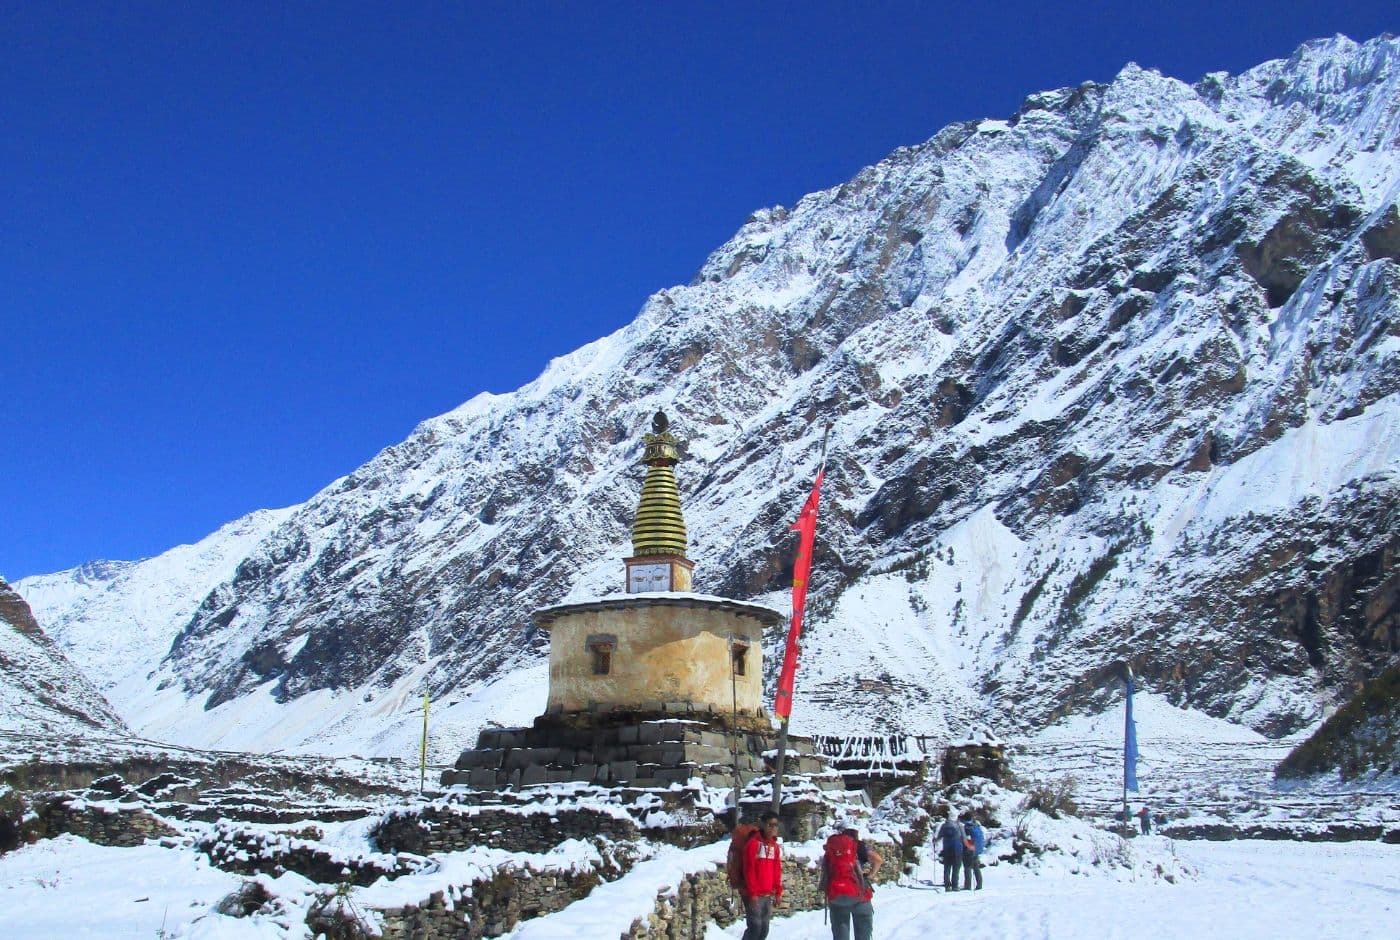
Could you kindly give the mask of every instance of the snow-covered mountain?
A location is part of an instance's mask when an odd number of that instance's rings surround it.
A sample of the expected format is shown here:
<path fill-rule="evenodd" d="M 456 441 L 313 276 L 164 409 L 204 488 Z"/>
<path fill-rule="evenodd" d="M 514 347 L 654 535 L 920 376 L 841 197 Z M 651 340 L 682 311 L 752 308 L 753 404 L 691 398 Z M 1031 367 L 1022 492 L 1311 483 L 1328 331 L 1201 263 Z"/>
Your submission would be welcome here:
<path fill-rule="evenodd" d="M 1032 728 L 1103 702 L 1124 659 L 1166 699 L 1274 735 L 1297 730 L 1400 649 L 1400 211 L 1400 41 L 1386 35 L 1362 44 L 1336 36 L 1234 77 L 1217 72 L 1192 85 L 1129 65 L 1111 82 L 1034 94 L 1009 118 L 959 123 L 792 207 L 760 210 L 706 261 L 691 284 L 657 292 L 630 325 L 551 363 L 539 378 L 510 395 L 478 395 L 286 513 L 245 519 L 205 540 L 218 564 L 165 555 L 124 568 L 97 591 L 78 591 L 82 570 L 20 582 L 45 628 L 96 674 L 127 720 L 148 734 L 190 744 L 396 753 L 412 746 L 423 687 L 443 701 L 441 754 L 451 753 L 485 721 L 526 721 L 544 705 L 543 637 L 529 626 L 530 611 L 560 599 L 616 591 L 640 483 L 640 436 L 654 410 L 665 409 L 690 452 L 678 469 L 699 590 L 782 604 L 792 553 L 788 525 L 812 483 L 824 424 L 831 423 L 831 449 L 794 725 L 798 730 Z"/>
<path fill-rule="evenodd" d="M 262 510 L 224 526 L 194 545 L 178 546 L 154 558 L 133 562 L 93 562 L 69 571 L 21 579 L 18 585 L 34 609 L 40 611 L 43 631 L 57 639 L 74 661 L 81 663 L 88 676 L 114 702 L 129 703 L 140 698 L 172 642 L 207 594 L 233 576 L 239 564 L 292 510 Z M 132 714 L 138 724 L 149 720 L 149 716 Z"/>
<path fill-rule="evenodd" d="M 4 580 L 0 578 L 0 732 L 54 736 L 100 732 L 119 735 L 127 730 L 111 706 L 38 626 L 28 602 Z"/>

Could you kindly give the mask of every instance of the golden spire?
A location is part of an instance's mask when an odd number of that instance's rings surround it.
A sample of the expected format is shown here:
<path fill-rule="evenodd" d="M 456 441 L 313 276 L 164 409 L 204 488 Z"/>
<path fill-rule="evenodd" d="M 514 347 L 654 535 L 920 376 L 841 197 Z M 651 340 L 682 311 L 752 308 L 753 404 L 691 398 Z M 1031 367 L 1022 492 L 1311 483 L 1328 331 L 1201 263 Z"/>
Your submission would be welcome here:
<path fill-rule="evenodd" d="M 645 435 L 646 448 L 641 462 L 648 467 L 632 532 L 633 556 L 684 556 L 687 548 L 687 537 L 673 467 L 680 459 L 679 442 L 668 430 L 669 423 L 664 413 L 658 410 L 652 421 L 653 433 Z"/>

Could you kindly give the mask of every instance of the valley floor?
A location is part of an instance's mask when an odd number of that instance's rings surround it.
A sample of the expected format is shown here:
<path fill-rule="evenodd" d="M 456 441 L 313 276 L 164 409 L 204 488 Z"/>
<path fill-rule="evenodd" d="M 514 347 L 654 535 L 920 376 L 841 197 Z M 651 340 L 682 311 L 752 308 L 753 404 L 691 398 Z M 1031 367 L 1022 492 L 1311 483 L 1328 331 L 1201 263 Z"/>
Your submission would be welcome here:
<path fill-rule="evenodd" d="M 1279 940 L 1310 937 L 1393 938 L 1400 915 L 1400 846 L 1358 842 L 1329 844 L 1256 841 L 1176 843 L 1176 850 L 1201 871 L 1198 881 L 1178 884 L 1118 882 L 1092 876 L 1038 875 L 1010 865 L 987 869 L 985 891 L 945 895 L 940 891 L 893 887 L 879 889 L 876 899 L 875 935 L 882 940 L 954 937 L 964 940 L 1047 940 L 1229 937 L 1233 940 Z M 776 922 L 769 940 L 804 940 L 831 937 L 820 910 Z M 724 940 L 742 935 L 742 924 L 724 930 L 712 926 L 706 940 Z"/>
<path fill-rule="evenodd" d="M 985 891 L 951 894 L 911 887 L 881 887 L 876 898 L 876 936 L 883 940 L 944 937 L 1022 940 L 1049 938 L 1192 938 L 1217 936 L 1240 940 L 1325 936 L 1392 938 L 1400 915 L 1400 846 L 1371 843 L 1177 842 L 1174 848 L 1201 872 L 1198 880 L 1179 883 L 1118 881 L 1098 874 L 1036 873 L 1005 864 L 987 868 Z M 0 910 L 5 911 L 6 940 L 49 940 L 54 937 L 149 938 L 159 936 L 211 940 L 241 940 L 308 937 L 296 896 L 314 887 L 290 875 L 277 879 L 274 892 L 289 902 L 285 916 L 237 919 L 212 913 L 212 906 L 238 885 L 239 878 L 216 870 L 189 851 L 152 845 L 132 849 L 103 848 L 66 835 L 0 857 Z M 831 936 L 820 911 L 776 920 L 769 940 L 814 940 Z M 588 936 L 573 908 L 523 925 L 517 932 Z M 740 937 L 743 925 L 710 928 L 706 940 Z M 612 889 L 635 895 L 620 883 Z"/>

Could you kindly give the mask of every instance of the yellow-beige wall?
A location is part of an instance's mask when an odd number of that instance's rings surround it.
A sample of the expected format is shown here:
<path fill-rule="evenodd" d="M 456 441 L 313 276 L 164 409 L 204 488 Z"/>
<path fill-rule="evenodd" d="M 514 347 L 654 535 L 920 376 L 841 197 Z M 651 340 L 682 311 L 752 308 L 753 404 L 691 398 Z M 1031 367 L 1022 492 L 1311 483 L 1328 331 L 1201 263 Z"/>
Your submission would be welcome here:
<path fill-rule="evenodd" d="M 568 711 L 584 711 L 591 705 L 637 706 L 655 702 L 688 702 L 728 711 L 732 703 L 729 639 L 732 635 L 749 643 L 746 674 L 737 678 L 737 708 L 751 713 L 761 706 L 761 623 L 755 618 L 722 609 L 669 606 L 644 606 L 627 609 L 609 609 L 575 612 L 559 616 L 551 625 L 549 709 Z M 611 655 L 611 673 L 595 676 L 588 640 L 591 635 L 615 635 L 617 644 Z"/>

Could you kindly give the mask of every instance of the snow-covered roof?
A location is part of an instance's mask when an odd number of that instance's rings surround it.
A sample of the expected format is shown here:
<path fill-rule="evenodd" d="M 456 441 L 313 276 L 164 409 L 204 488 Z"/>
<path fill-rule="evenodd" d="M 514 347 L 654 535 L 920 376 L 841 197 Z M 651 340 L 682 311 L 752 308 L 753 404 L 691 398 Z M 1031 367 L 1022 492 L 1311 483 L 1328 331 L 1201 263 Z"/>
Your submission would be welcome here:
<path fill-rule="evenodd" d="M 536 624 L 546 629 L 558 618 L 572 614 L 603 610 L 623 610 L 654 607 L 707 608 L 721 610 L 758 619 L 766 625 L 776 624 L 786 616 L 772 607 L 763 604 L 704 594 L 685 592 L 639 592 L 641 593 L 609 595 L 592 600 L 577 601 L 550 606 L 536 611 L 534 617 Z"/>

